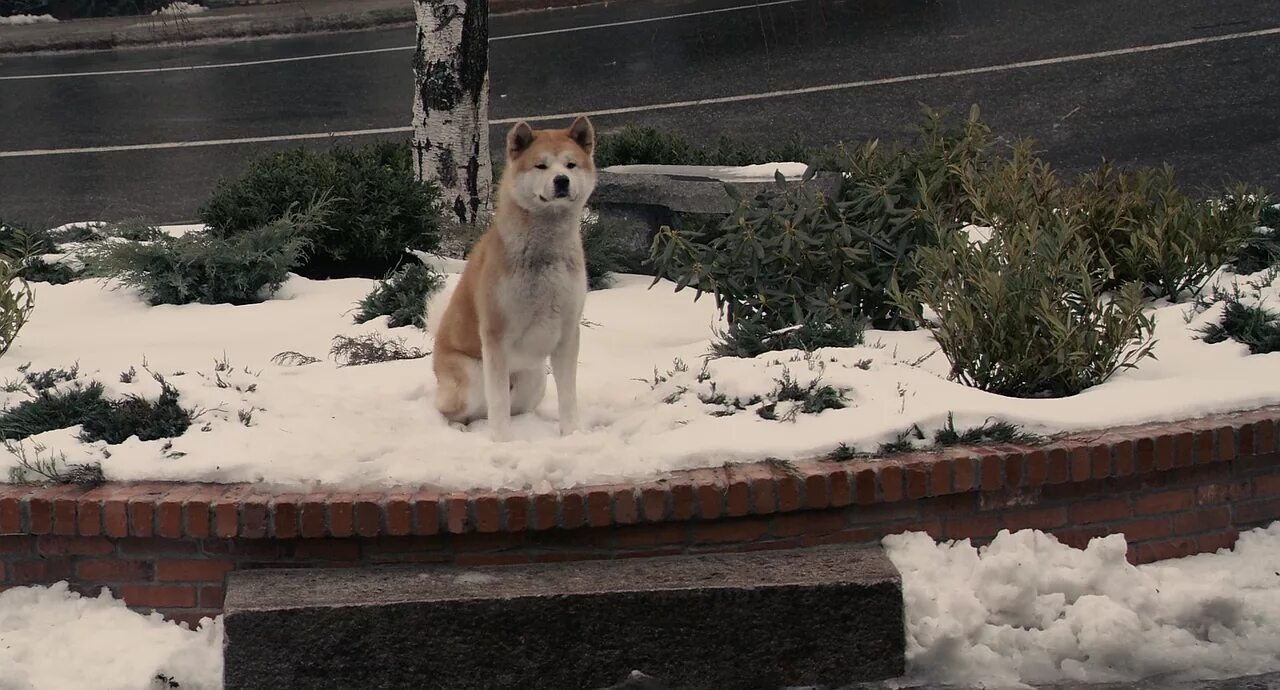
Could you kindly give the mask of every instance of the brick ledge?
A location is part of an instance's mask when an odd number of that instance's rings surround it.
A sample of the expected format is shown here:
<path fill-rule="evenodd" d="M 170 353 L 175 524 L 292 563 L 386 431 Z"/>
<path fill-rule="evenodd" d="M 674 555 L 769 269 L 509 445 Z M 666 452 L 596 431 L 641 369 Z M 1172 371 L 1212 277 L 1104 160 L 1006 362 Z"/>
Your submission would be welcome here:
<path fill-rule="evenodd" d="M 880 460 L 767 462 L 682 471 L 635 483 L 578 487 L 546 493 L 525 491 L 446 491 L 416 487 L 274 491 L 261 485 L 169 482 L 110 483 L 88 490 L 74 486 L 39 486 L 0 484 L 0 535 L 32 535 L 184 538 L 301 539 L 518 532 L 710 520 L 890 503 L 973 492 L 1017 504 L 1019 493 L 1045 486 L 1136 475 L 1276 453 L 1280 405 L 1245 412 L 1072 435 L 1039 447 L 1007 446 L 960 448 L 898 456 Z"/>

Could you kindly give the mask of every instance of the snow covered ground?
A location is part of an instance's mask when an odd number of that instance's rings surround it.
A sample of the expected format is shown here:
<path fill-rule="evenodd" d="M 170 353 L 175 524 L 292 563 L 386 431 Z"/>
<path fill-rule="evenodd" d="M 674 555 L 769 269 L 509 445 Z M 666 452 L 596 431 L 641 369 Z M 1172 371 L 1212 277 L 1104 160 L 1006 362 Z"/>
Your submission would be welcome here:
<path fill-rule="evenodd" d="M 1280 525 L 1243 534 L 1234 550 L 1135 567 L 1125 561 L 1125 541 L 1117 535 L 1095 540 L 1084 550 L 1073 549 L 1040 532 L 1001 533 L 990 545 L 976 550 L 967 542 L 935 544 L 925 533 L 887 537 L 886 549 L 903 576 L 908 638 L 908 676 L 900 685 L 937 681 L 991 688 L 1018 688 L 1030 683 L 1133 680 L 1156 677 L 1179 680 L 1231 677 L 1280 670 Z M 0 690 L 143 690 L 160 673 L 189 690 L 220 688 L 222 631 L 219 621 L 208 621 L 196 632 L 131 612 L 117 599 L 80 597 L 61 584 L 46 588 L 18 588 L 0 594 Z"/>
<path fill-rule="evenodd" d="M 0 26 L 8 25 L 13 26 L 28 25 L 44 23 L 54 23 L 58 21 L 54 16 L 46 14 L 39 15 L 23 14 L 15 14 L 17 15 L 0 16 Z"/>
<path fill-rule="evenodd" d="M 37 283 L 34 317 L 0 364 L 0 383 L 20 377 L 17 367 L 30 362 L 33 371 L 79 364 L 81 379 L 100 379 L 112 394 L 158 395 L 159 386 L 143 369 L 162 375 L 181 392 L 182 405 L 203 411 L 194 426 L 177 440 L 85 445 L 74 428 L 30 438 L 73 462 L 102 461 L 107 478 L 356 484 L 429 483 L 452 488 L 561 486 L 651 475 L 658 472 L 767 457 L 798 458 L 827 453 L 843 442 L 868 452 L 915 424 L 928 433 L 941 426 L 951 411 L 962 429 L 993 417 L 1024 425 L 1029 432 L 1049 433 L 1182 418 L 1280 403 L 1280 354 L 1249 356 L 1246 347 L 1233 342 L 1209 345 L 1195 338 L 1198 327 L 1219 315 L 1218 307 L 1187 322 L 1187 305 L 1156 305 L 1158 358 L 1070 399 L 1012 400 L 947 381 L 948 364 L 927 332 L 869 332 L 864 347 L 826 350 L 809 358 L 798 352 L 768 354 L 752 360 L 718 359 L 702 364 L 718 319 L 710 296 L 698 300 L 664 282 L 651 288 L 648 277 L 620 276 L 614 288 L 590 293 L 586 307 L 579 381 L 586 432 L 562 439 L 557 434 L 554 385 L 536 414 L 515 420 L 516 442 L 494 445 L 486 434 L 450 429 L 433 409 L 434 380 L 428 359 L 341 368 L 326 357 L 334 335 L 379 332 L 429 350 L 431 337 L 414 327 L 387 330 L 384 319 L 353 326 L 350 311 L 375 283 L 359 279 L 315 281 L 292 277 L 273 299 L 258 305 L 147 306 L 134 292 L 90 280 L 59 286 Z M 753 408 L 724 417 L 725 407 L 701 402 L 713 391 L 744 400 L 769 393 L 785 374 L 805 383 L 816 377 L 847 392 L 849 407 L 785 421 L 763 420 Z M 274 365 L 270 359 L 282 351 L 298 351 L 325 361 L 301 367 Z M 0 405 L 16 405 L 26 393 L 0 393 Z M 1273 281 L 1263 292 L 1272 303 L 1280 296 L 1280 281 Z M 139 371 L 130 384 L 121 382 L 121 373 Z M 10 459 L 0 456 L 0 481 Z M 216 372 L 217 362 L 230 363 L 230 371 Z M 1243 280 L 1224 273 L 1223 284 Z"/>

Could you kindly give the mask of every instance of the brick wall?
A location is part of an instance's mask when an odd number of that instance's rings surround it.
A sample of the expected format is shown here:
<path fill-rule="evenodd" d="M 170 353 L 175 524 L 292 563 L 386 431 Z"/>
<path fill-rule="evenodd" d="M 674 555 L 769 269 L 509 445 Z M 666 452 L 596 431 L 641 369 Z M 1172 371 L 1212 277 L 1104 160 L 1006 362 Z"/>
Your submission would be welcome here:
<path fill-rule="evenodd" d="M 221 611 L 225 573 L 242 568 L 355 566 L 403 563 L 451 563 L 470 566 L 670 555 L 704 551 L 800 548 L 819 544 L 873 542 L 890 533 L 923 530 L 940 539 L 990 540 L 1000 529 L 1042 529 L 1079 548 L 1093 537 L 1120 532 L 1129 540 L 1131 561 L 1146 562 L 1230 547 L 1239 531 L 1280 519 L 1280 451 L 1276 443 L 1277 407 L 1255 412 L 1064 439 L 1043 447 L 974 448 L 872 461 L 745 465 L 678 473 L 644 484 L 589 487 L 548 494 L 514 492 L 443 493 L 418 487 L 272 494 L 257 486 L 159 483 L 110 484 L 87 491 L 74 487 L 0 486 L 0 588 L 68 580 L 78 591 L 95 592 L 104 585 L 138 610 L 158 609 L 176 620 L 192 620 Z"/>

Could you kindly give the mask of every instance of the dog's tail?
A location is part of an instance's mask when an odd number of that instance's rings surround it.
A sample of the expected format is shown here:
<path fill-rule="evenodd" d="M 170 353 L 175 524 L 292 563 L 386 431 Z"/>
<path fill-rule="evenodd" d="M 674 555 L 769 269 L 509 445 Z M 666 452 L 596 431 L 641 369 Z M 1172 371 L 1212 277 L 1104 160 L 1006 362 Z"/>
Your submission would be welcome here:
<path fill-rule="evenodd" d="M 454 290 L 453 284 L 438 290 L 428 298 L 426 306 L 425 320 L 427 332 L 433 335 L 437 333 L 445 311 Z"/>

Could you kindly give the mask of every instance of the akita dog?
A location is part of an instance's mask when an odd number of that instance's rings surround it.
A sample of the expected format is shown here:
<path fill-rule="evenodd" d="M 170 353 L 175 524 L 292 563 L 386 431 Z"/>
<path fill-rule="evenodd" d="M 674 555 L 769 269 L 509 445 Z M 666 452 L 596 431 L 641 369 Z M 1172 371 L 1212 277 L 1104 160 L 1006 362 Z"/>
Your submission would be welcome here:
<path fill-rule="evenodd" d="M 584 207 L 596 184 L 593 125 L 581 116 L 564 130 L 535 130 L 521 121 L 506 136 L 506 165 L 501 179 L 493 222 L 472 251 L 434 336 L 433 367 L 438 383 L 436 407 L 451 422 L 466 424 L 487 416 L 495 440 L 509 440 L 511 415 L 532 412 L 544 396 L 548 358 L 556 382 L 561 435 L 571 434 L 579 428 L 576 382 L 581 320 L 587 285 L 581 229 Z"/>

